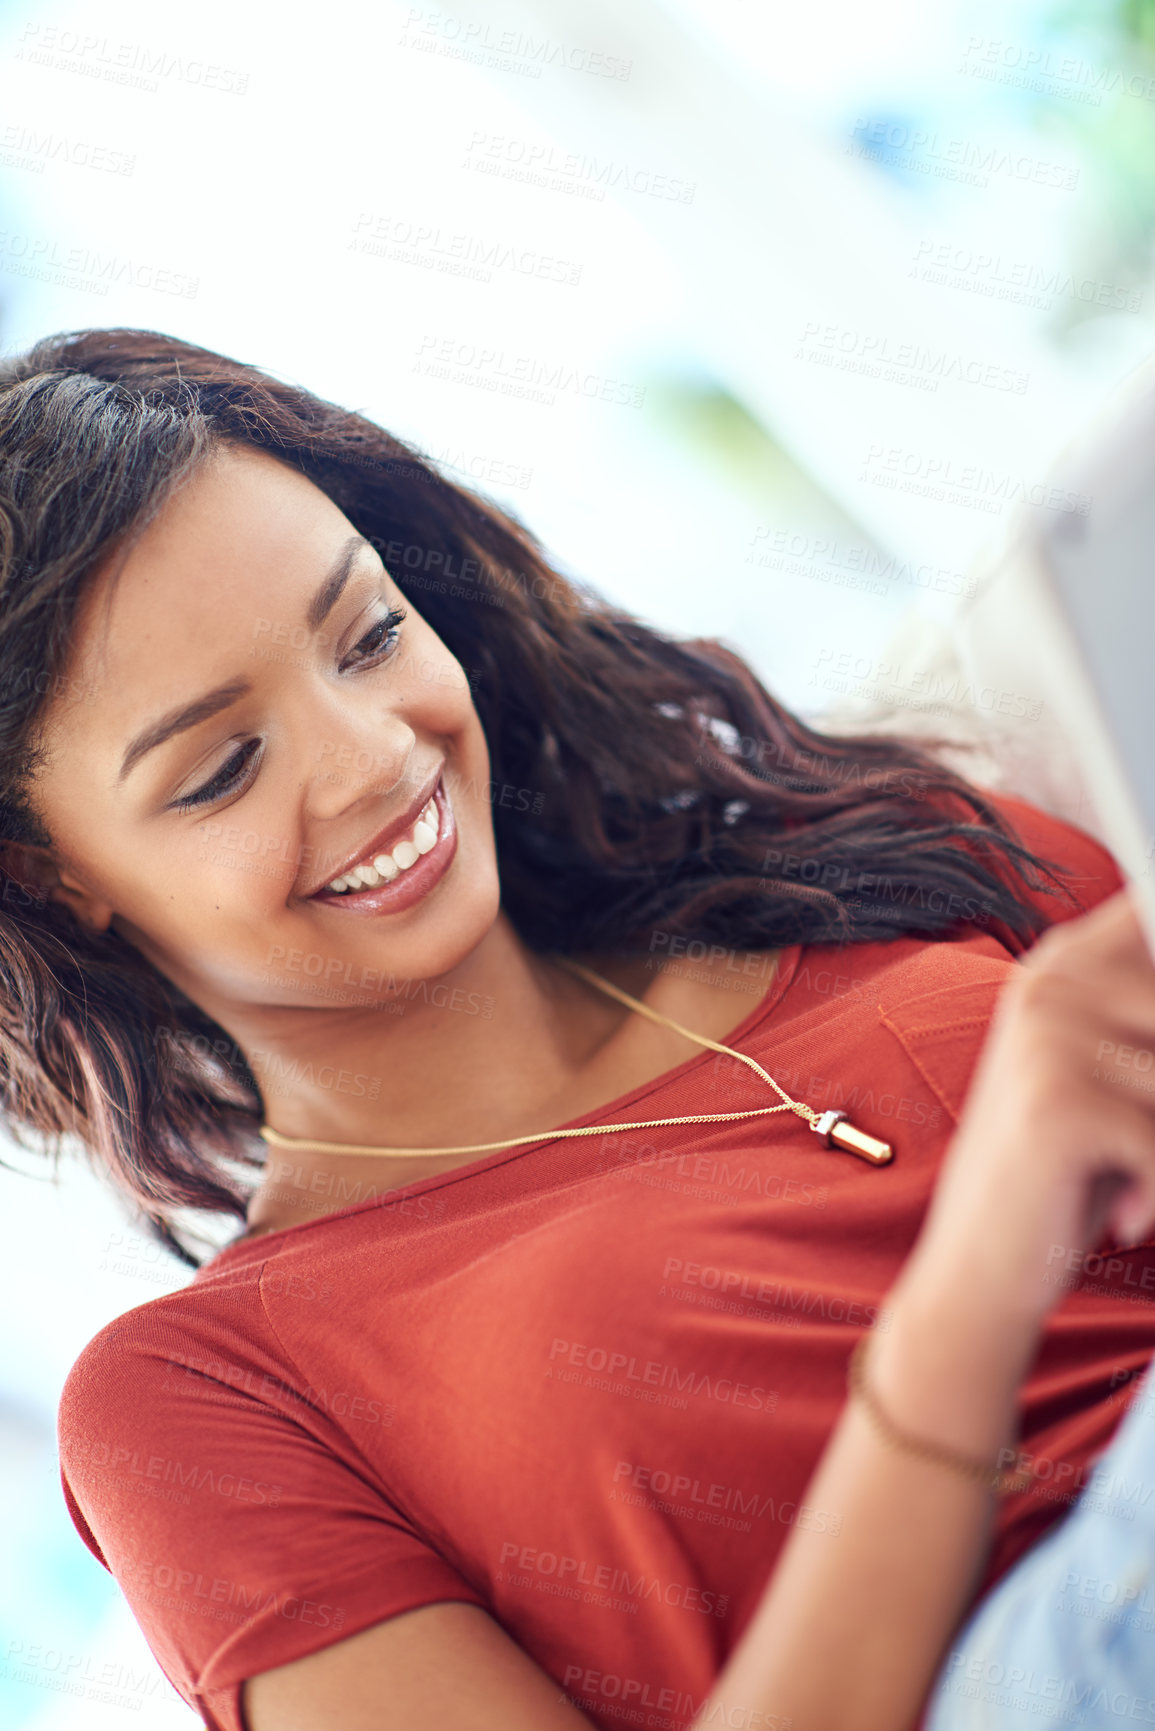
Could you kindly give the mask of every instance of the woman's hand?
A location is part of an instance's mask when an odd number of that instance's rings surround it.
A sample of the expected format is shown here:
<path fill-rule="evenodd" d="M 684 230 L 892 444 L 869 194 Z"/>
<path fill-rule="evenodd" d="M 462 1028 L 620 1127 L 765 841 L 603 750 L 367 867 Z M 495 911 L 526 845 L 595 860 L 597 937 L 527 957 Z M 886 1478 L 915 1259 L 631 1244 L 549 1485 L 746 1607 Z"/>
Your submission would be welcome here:
<path fill-rule="evenodd" d="M 1026 956 L 1002 993 L 924 1228 L 876 1326 L 867 1363 L 872 1388 L 893 1421 L 910 1435 L 995 1467 L 1013 1433 L 1018 1392 L 1046 1316 L 1066 1290 L 1053 1275 L 1108 1228 L 1121 1240 L 1136 1241 L 1155 1224 L 1155 1056 L 1155 993 L 1155 969 L 1125 890 L 1086 915 L 1050 929 Z M 891 1445 L 857 1401 L 849 1402 L 805 1497 L 843 1516 L 838 1542 L 795 1527 L 762 1600 L 692 1730 L 725 1723 L 790 1722 L 797 1731 L 892 1731 L 912 1724 L 980 1570 L 993 1515 L 993 1497 L 975 1480 Z"/>
<path fill-rule="evenodd" d="M 1050 928 L 1025 956 L 1002 991 L 919 1241 L 886 1299 L 884 1325 L 871 1345 L 872 1384 L 896 1421 L 914 1434 L 992 1460 L 1004 1450 L 1014 1426 L 1019 1387 L 1035 1353 L 1046 1316 L 1068 1293 L 1063 1273 L 1108 1230 L 1123 1244 L 1139 1242 L 1155 1226 L 1155 969 L 1129 892 L 1124 889 L 1087 914 Z"/>
<path fill-rule="evenodd" d="M 895 1290 L 924 1300 L 931 1294 L 975 1304 L 1032 1343 L 1045 1316 L 1066 1293 L 1055 1275 L 1070 1255 L 1096 1243 L 1107 1229 L 1122 1243 L 1140 1242 L 1155 1226 L 1155 969 L 1129 893 L 1124 889 L 1086 915 L 1049 929 L 1026 955 L 1001 995 L 919 1244 Z"/>

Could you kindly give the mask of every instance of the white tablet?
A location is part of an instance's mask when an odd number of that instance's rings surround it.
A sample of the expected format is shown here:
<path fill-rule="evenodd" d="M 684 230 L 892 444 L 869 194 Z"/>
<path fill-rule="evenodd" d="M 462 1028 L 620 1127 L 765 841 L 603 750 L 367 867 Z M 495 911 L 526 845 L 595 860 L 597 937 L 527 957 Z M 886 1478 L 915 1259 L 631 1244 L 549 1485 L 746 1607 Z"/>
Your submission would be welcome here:
<path fill-rule="evenodd" d="M 1155 376 L 1146 368 L 1123 404 L 1058 468 L 1056 482 L 1089 502 L 1085 512 L 1035 512 L 1027 532 L 1022 580 L 1034 597 L 1026 618 L 1037 622 L 1038 642 L 1027 645 L 1047 702 L 1063 719 L 1106 841 L 1133 888 L 1151 949 L 1155 956 Z"/>

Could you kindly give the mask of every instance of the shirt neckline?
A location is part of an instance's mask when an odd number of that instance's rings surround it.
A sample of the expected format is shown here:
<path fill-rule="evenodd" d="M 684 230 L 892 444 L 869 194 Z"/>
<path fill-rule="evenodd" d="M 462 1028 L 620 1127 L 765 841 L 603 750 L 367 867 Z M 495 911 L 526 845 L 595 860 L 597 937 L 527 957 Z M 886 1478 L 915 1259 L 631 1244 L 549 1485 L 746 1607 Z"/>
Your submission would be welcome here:
<path fill-rule="evenodd" d="M 391 1205 L 414 1196 L 476 1177 L 518 1158 L 530 1156 L 549 1146 L 560 1130 L 582 1127 L 629 1108 L 634 1103 L 663 1088 L 717 1054 L 703 1047 L 679 1064 L 607 1102 L 544 1132 L 539 1140 L 518 1147 L 500 1150 L 473 1162 L 422 1178 L 367 1201 L 354 1203 L 303 1222 L 228 1243 L 197 1270 L 193 1280 L 235 1265 L 239 1259 L 264 1259 L 266 1245 L 278 1245 L 290 1235 L 308 1232 L 373 1208 Z M 779 1004 L 796 975 L 804 945 L 783 946 L 770 985 L 742 1021 L 725 1036 L 724 1044 L 735 1046 Z"/>

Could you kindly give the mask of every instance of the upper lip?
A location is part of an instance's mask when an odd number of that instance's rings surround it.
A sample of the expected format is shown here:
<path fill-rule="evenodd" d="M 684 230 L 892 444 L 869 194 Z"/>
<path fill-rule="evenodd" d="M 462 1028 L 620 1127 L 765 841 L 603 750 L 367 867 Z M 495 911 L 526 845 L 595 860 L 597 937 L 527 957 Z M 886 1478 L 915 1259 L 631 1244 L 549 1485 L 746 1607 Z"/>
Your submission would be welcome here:
<path fill-rule="evenodd" d="M 306 898 L 327 888 L 329 884 L 349 871 L 356 865 L 369 862 L 376 856 L 391 849 L 392 845 L 410 828 L 433 796 L 440 781 L 443 766 L 438 766 L 423 790 L 404 812 L 394 819 L 372 838 L 352 851 L 310 891 L 306 893 Z"/>

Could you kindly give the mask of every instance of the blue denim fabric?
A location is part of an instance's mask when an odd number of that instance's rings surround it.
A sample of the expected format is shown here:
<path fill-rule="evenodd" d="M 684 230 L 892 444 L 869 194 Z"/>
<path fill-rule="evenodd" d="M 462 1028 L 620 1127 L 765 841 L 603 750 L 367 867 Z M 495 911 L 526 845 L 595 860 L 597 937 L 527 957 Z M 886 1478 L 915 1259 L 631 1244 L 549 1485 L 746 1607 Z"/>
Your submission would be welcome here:
<path fill-rule="evenodd" d="M 954 1639 L 930 1699 L 924 1731 L 1009 1731 L 1052 1724 L 1109 1728 L 1155 1724 L 1155 1376 L 1149 1371 L 1108 1449 L 1099 1457 L 1071 1514 L 1029 1551 L 985 1599 Z"/>

